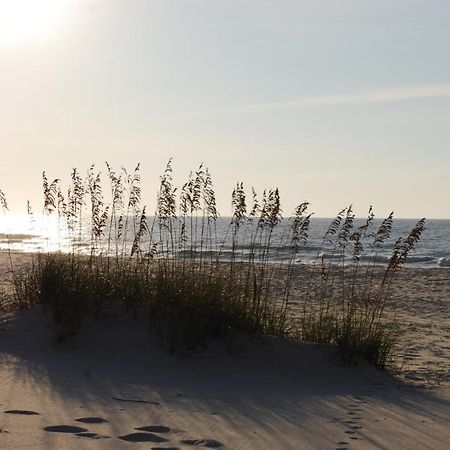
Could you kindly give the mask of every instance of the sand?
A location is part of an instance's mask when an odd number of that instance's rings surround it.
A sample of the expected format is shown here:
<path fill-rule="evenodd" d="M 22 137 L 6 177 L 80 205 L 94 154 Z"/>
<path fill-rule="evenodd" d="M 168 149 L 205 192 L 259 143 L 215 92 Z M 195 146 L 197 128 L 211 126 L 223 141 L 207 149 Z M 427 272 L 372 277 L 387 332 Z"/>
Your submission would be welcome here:
<path fill-rule="evenodd" d="M 450 271 L 407 270 L 401 274 L 394 288 L 394 300 L 388 310 L 405 325 L 404 343 L 409 346 L 407 363 L 402 374 L 395 375 L 379 371 L 363 363 L 350 367 L 343 365 L 330 348 L 280 341 L 269 337 L 263 339 L 237 338 L 230 354 L 219 341 L 194 354 L 169 356 L 148 335 L 144 320 L 110 316 L 63 344 L 55 345 L 48 318 L 38 306 L 10 316 L 6 328 L 0 329 L 0 449 L 97 449 L 148 448 L 300 449 L 446 449 L 450 440 L 450 381 L 448 375 L 450 352 Z M 2 253 L 0 260 L 0 282 L 7 286 L 8 266 L 6 256 Z M 15 256 L 17 267 L 27 262 L 27 255 Z"/>

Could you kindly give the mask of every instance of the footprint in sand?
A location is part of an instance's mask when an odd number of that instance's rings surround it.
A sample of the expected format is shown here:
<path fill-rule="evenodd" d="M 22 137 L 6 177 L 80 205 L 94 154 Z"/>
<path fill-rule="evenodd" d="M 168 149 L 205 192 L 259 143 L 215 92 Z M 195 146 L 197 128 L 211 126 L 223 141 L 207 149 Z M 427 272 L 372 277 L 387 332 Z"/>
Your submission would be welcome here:
<path fill-rule="evenodd" d="M 75 433 L 75 436 L 82 438 L 95 439 L 108 439 L 111 437 L 104 435 L 100 435 L 96 433 L 92 432 L 83 432 L 81 433 Z"/>
<path fill-rule="evenodd" d="M 79 426 L 64 425 L 56 425 L 54 426 L 48 426 L 44 427 L 44 430 L 48 432 L 59 433 L 69 433 L 73 434 L 89 432 L 86 428 L 78 427 Z"/>
<path fill-rule="evenodd" d="M 45 431 L 53 433 L 63 433 L 72 434 L 77 437 L 81 438 L 94 439 L 107 439 L 111 437 L 104 435 L 100 435 L 81 427 L 69 425 L 54 425 L 56 426 L 50 426 L 44 427 Z"/>
<path fill-rule="evenodd" d="M 357 416 L 357 413 L 363 412 L 362 405 L 365 401 L 362 397 L 356 396 L 352 398 L 354 399 L 355 403 L 351 403 L 346 406 L 351 410 L 346 412 L 348 419 L 343 421 L 347 428 L 344 432 L 350 440 L 359 440 L 360 438 L 356 436 L 358 430 L 362 429 L 363 427 L 359 425 L 357 421 L 362 420 L 362 417 Z M 347 450 L 349 443 L 346 441 L 339 441 L 335 450 Z"/>
<path fill-rule="evenodd" d="M 5 410 L 4 413 L 7 414 L 26 415 L 40 415 L 40 413 L 34 411 L 28 410 Z"/>
<path fill-rule="evenodd" d="M 136 427 L 135 430 L 148 432 L 159 433 L 168 433 L 172 431 L 169 427 L 161 425 L 152 425 L 148 426 Z"/>
<path fill-rule="evenodd" d="M 151 450 L 182 450 L 178 447 L 151 447 Z"/>
<path fill-rule="evenodd" d="M 362 412 L 363 410 L 357 405 L 353 404 L 349 404 L 348 407 L 354 412 Z"/>
<path fill-rule="evenodd" d="M 84 417 L 80 418 L 74 419 L 78 422 L 89 424 L 96 424 L 105 423 L 109 422 L 105 419 L 101 417 Z"/>
<path fill-rule="evenodd" d="M 165 438 L 152 433 L 142 432 L 138 432 L 136 433 L 132 433 L 117 437 L 120 439 L 129 442 L 152 442 L 157 443 L 166 442 L 169 440 Z"/>
<path fill-rule="evenodd" d="M 220 443 L 220 442 L 213 439 L 193 439 L 191 440 L 184 440 L 180 441 L 182 444 L 196 446 L 200 446 L 210 448 L 219 448 L 224 446 L 224 444 Z"/>

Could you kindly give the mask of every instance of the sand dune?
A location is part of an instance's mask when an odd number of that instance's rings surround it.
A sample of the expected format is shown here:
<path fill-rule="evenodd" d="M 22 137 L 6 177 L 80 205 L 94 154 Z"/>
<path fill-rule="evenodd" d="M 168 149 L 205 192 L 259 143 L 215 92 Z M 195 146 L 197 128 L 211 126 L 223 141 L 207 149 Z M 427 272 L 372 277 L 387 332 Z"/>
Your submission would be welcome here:
<path fill-rule="evenodd" d="M 221 448 L 228 449 L 446 449 L 450 440 L 450 394 L 448 380 L 444 374 L 438 381 L 436 367 L 448 368 L 449 355 L 448 284 L 442 282 L 447 273 L 419 272 L 413 277 L 402 274 L 394 290 L 405 305 L 390 306 L 409 330 L 411 361 L 403 376 L 397 377 L 374 369 L 364 364 L 352 367 L 342 365 L 330 349 L 313 345 L 283 342 L 270 338 L 258 339 L 240 338 L 235 340 L 230 354 L 220 342 L 194 354 L 170 356 L 148 334 L 144 318 L 132 320 L 114 314 L 62 344 L 55 345 L 49 319 L 39 307 L 12 315 L 7 328 L 0 331 L 0 448 L 23 449 Z M 429 362 L 430 373 L 424 373 Z M 6 271 L 7 263 L 0 267 Z"/>

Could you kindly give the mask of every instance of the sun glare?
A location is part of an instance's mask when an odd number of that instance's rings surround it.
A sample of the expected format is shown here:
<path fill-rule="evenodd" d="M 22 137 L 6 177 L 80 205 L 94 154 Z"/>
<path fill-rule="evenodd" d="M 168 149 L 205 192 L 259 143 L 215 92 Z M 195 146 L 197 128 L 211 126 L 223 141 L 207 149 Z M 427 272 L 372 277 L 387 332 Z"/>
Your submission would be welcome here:
<path fill-rule="evenodd" d="M 3 44 L 11 44 L 40 39 L 50 36 L 62 23 L 67 7 L 69 0 L 0 0 L 0 42 Z"/>

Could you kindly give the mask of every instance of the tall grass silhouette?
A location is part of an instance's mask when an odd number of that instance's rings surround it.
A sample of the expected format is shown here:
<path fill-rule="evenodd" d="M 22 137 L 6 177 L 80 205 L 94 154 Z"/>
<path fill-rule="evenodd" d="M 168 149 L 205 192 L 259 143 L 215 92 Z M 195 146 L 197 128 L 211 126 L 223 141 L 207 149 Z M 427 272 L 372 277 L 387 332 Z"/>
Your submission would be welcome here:
<path fill-rule="evenodd" d="M 231 195 L 231 217 L 225 232 L 218 233 L 219 217 L 211 174 L 202 164 L 193 172 L 180 189 L 174 187 L 170 159 L 160 179 L 155 212 L 149 216 L 147 206 L 142 205 L 140 164 L 130 174 L 124 169 L 116 171 L 106 163 L 107 185 L 92 165 L 84 179 L 76 168 L 72 170 L 66 196 L 58 178 L 50 182 L 43 172 L 43 215 L 55 215 L 71 241 L 70 251 L 35 254 L 30 270 L 14 277 L 16 303 L 20 306 L 41 304 L 53 314 L 58 339 L 64 339 L 108 311 L 119 311 L 148 317 L 149 326 L 169 351 L 206 345 L 209 340 L 219 338 L 231 339 L 237 332 L 268 334 L 319 343 L 333 344 L 347 362 L 363 356 L 381 369 L 392 362 L 398 340 L 398 328 L 387 319 L 385 311 L 395 273 L 400 269 L 420 238 L 426 222 L 422 218 L 406 237 L 397 241 L 388 264 L 381 269 L 376 263 L 378 252 L 391 236 L 393 212 L 374 230 L 374 211 L 370 208 L 364 225 L 356 227 L 352 205 L 341 210 L 326 231 L 315 262 L 311 265 L 298 264 L 301 248 L 308 243 L 312 217 L 308 202 L 302 201 L 287 218 L 283 219 L 279 189 L 265 189 L 260 198 L 253 188 L 249 196 L 243 182 L 236 183 Z M 7 210 L 6 197 L 0 190 L 0 203 Z M 86 229 L 89 235 L 89 244 L 86 249 Z M 27 209 L 31 218 L 31 206 L 28 202 Z"/>

